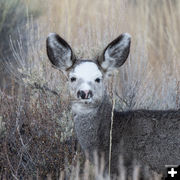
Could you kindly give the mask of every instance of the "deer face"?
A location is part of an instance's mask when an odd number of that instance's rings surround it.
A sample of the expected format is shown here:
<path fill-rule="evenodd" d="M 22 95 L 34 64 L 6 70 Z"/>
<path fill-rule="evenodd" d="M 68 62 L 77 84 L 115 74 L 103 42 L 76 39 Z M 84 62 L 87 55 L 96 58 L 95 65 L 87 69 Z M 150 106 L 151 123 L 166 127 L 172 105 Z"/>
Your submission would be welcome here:
<path fill-rule="evenodd" d="M 53 65 L 63 72 L 68 78 L 69 89 L 73 105 L 73 111 L 77 112 L 86 112 L 100 105 L 103 99 L 105 92 L 104 81 L 107 76 L 107 74 L 116 68 L 120 67 L 126 60 L 128 56 L 130 48 L 130 34 L 123 34 L 113 41 L 107 46 L 102 54 L 96 61 L 90 60 L 86 60 L 76 59 L 71 48 L 61 37 L 54 33 L 51 33 L 47 39 L 47 52 L 49 59 Z"/>

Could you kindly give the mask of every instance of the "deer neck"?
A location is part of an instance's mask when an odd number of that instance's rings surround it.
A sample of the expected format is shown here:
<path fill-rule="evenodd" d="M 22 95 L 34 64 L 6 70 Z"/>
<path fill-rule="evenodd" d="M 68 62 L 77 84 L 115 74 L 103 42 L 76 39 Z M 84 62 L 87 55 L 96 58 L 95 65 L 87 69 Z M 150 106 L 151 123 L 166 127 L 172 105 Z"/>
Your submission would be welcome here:
<path fill-rule="evenodd" d="M 105 95 L 102 102 L 100 103 L 98 107 L 90 111 L 87 111 L 87 113 L 81 114 L 75 114 L 74 117 L 74 121 L 76 134 L 79 142 L 83 150 L 89 152 L 89 153 L 93 153 L 93 151 L 98 150 L 102 147 L 102 152 L 103 150 L 104 146 L 108 144 L 107 141 L 109 141 L 109 134 L 111 118 L 111 114 L 112 106 L 110 102 L 109 97 Z"/>

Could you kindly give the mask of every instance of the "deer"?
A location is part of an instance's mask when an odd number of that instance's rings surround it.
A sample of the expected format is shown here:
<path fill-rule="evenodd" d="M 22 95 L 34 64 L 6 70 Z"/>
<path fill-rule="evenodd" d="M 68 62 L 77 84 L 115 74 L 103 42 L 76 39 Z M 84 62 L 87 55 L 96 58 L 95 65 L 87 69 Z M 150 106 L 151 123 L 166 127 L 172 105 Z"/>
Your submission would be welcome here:
<path fill-rule="evenodd" d="M 111 170 L 111 174 L 119 174 L 118 167 L 119 161 L 118 157 L 123 154 L 124 163 L 127 168 L 131 169 L 133 158 L 137 159 L 141 164 L 146 165 L 154 172 L 165 174 L 165 165 L 180 165 L 180 109 L 172 110 L 150 110 L 142 109 L 138 110 L 120 111 L 113 109 L 112 102 L 107 92 L 107 87 L 105 86 L 105 82 L 109 77 L 112 72 L 122 66 L 125 62 L 129 55 L 131 42 L 131 35 L 124 33 L 108 44 L 100 56 L 95 59 L 78 59 L 73 52 L 72 49 L 68 43 L 56 33 L 50 33 L 46 41 L 47 54 L 49 59 L 53 66 L 64 73 L 67 78 L 68 87 L 71 100 L 71 105 L 76 135 L 79 143 L 83 151 L 87 153 L 90 161 L 93 161 L 94 151 L 97 151 L 98 154 L 103 153 L 105 160 L 105 166 L 107 170 L 110 164 Z M 109 155 L 110 135 L 112 111 L 113 111 L 112 142 L 111 163 L 109 160 Z"/>

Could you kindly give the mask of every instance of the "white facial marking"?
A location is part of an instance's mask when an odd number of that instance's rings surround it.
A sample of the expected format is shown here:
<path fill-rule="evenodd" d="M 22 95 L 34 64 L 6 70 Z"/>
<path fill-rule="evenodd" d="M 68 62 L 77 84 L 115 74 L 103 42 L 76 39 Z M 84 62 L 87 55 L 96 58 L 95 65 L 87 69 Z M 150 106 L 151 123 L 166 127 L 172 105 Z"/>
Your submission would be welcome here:
<path fill-rule="evenodd" d="M 80 104 L 75 104 L 77 105 L 73 105 L 72 108 L 73 112 L 75 112 L 77 114 L 86 114 L 91 112 L 94 111 L 94 108 L 90 108 L 87 106 Z"/>
<path fill-rule="evenodd" d="M 78 88 L 81 90 L 89 90 L 91 87 L 86 83 L 82 83 L 80 87 Z"/>
<path fill-rule="evenodd" d="M 102 74 L 100 70 L 99 70 L 97 65 L 95 63 L 91 62 L 84 62 L 76 66 L 73 73 L 69 75 L 77 77 L 79 79 L 81 78 L 83 81 L 87 83 L 88 82 L 94 81 L 96 78 L 102 78 Z M 86 85 L 87 87 L 87 84 Z"/>

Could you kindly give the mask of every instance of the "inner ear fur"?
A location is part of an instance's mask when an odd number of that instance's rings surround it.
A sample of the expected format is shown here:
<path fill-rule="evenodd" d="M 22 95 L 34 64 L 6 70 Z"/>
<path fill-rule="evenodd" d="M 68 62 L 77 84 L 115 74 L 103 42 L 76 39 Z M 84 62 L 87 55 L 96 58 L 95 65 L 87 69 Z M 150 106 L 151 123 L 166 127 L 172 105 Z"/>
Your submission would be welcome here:
<path fill-rule="evenodd" d="M 130 51 L 131 37 L 128 33 L 123 33 L 125 34 L 122 34 L 114 40 L 109 44 L 108 45 L 104 50 L 102 54 L 98 59 L 98 63 L 104 71 L 108 71 L 119 67 L 122 66 L 128 57 Z"/>
<path fill-rule="evenodd" d="M 61 70 L 65 71 L 72 67 L 75 62 L 75 57 L 71 48 L 69 44 L 62 38 L 57 34 L 55 33 L 50 33 L 46 41 L 47 54 L 50 61 L 54 66 Z"/>

